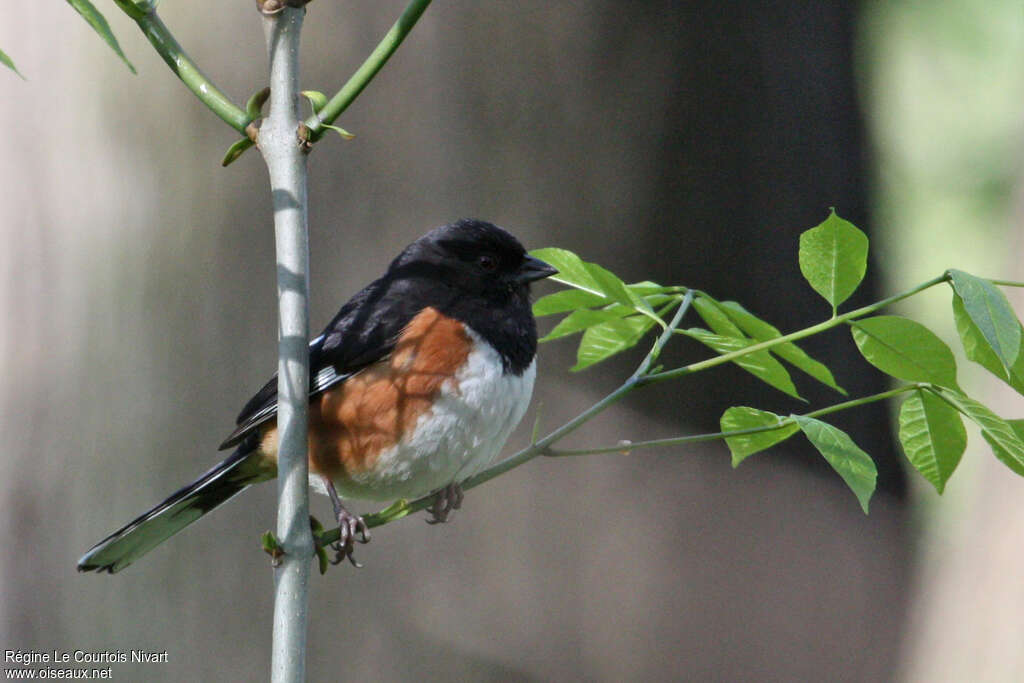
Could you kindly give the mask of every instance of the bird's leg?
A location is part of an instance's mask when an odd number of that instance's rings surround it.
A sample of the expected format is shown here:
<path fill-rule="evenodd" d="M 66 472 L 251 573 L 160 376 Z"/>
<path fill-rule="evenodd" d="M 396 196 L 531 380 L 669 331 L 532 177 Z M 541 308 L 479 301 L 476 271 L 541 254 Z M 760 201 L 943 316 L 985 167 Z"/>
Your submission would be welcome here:
<path fill-rule="evenodd" d="M 464 498 L 464 493 L 459 483 L 453 482 L 436 491 L 434 503 L 427 509 L 432 518 L 426 520 L 428 524 L 446 523 L 452 510 L 456 510 L 460 509 Z"/>
<path fill-rule="evenodd" d="M 343 505 L 332 481 L 327 477 L 323 477 L 325 482 L 327 491 L 333 505 L 335 515 L 339 528 L 339 540 L 331 546 L 337 553 L 331 564 L 338 564 L 346 558 L 357 568 L 362 566 L 355 560 L 353 555 L 355 542 L 368 543 L 371 539 L 369 531 L 362 517 L 354 515 L 348 511 Z"/>

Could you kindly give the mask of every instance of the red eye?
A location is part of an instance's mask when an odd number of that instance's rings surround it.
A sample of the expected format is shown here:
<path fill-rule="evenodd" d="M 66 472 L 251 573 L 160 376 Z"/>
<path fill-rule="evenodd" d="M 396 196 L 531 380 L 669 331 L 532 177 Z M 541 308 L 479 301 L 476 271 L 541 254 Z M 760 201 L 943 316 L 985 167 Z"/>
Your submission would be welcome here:
<path fill-rule="evenodd" d="M 479 266 L 486 271 L 494 271 L 498 266 L 498 260 L 493 255 L 485 254 L 478 257 L 477 261 Z"/>

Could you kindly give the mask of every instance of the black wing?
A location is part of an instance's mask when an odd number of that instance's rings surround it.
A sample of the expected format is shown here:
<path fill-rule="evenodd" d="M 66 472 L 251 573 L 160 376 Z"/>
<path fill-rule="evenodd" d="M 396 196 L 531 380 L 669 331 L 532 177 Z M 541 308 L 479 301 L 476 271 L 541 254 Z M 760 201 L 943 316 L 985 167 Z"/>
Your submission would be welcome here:
<path fill-rule="evenodd" d="M 352 298 L 310 345 L 310 382 L 309 393 L 311 397 L 343 381 L 365 367 L 389 355 L 394 348 L 397 338 L 412 318 L 422 307 L 422 296 L 412 296 L 411 279 L 386 276 L 374 282 Z M 277 377 L 276 373 L 248 402 L 238 416 L 236 428 L 220 446 L 222 450 L 234 446 L 260 425 L 277 415 Z"/>

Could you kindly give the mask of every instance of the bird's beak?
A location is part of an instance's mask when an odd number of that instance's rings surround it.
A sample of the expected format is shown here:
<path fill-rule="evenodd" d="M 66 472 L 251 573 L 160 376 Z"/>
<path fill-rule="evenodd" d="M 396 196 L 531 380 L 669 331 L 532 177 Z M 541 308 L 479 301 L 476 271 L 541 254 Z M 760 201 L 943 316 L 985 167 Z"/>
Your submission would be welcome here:
<path fill-rule="evenodd" d="M 546 278 L 558 273 L 558 270 L 541 260 L 530 256 L 526 256 L 516 275 L 516 281 L 522 284 L 525 284 Z"/>

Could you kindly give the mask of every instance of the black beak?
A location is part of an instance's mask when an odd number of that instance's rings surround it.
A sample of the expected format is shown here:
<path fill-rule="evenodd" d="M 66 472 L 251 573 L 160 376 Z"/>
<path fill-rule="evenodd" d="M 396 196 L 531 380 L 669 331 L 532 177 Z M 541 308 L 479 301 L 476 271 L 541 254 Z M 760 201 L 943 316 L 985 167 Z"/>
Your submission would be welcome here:
<path fill-rule="evenodd" d="M 526 256 L 515 277 L 518 283 L 525 284 L 546 278 L 558 273 L 558 270 L 541 260 L 530 256 Z"/>

